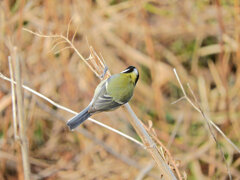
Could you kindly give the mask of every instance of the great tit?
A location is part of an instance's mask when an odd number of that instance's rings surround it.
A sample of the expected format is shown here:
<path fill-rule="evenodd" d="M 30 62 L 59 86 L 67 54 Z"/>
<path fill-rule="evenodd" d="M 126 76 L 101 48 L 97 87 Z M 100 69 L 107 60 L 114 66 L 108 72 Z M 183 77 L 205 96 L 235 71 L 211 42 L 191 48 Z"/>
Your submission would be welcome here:
<path fill-rule="evenodd" d="M 88 106 L 78 114 L 68 121 L 67 124 L 71 130 L 75 128 L 85 121 L 86 120 L 92 115 L 103 111 L 108 111 L 113 110 L 128 102 L 131 98 L 133 94 L 134 90 L 134 89 L 139 78 L 139 74 L 137 69 L 133 66 L 129 66 L 129 67 L 120 73 L 119 74 L 115 74 L 111 76 L 107 79 L 102 81 L 97 87 L 96 89 L 92 100 Z"/>

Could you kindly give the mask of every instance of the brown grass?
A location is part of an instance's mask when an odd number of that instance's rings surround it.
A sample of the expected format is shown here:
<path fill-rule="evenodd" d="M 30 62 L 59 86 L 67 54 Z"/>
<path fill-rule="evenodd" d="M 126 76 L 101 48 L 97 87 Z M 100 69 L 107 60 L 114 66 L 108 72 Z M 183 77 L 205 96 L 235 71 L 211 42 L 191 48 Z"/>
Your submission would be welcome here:
<path fill-rule="evenodd" d="M 184 87 L 189 83 L 203 110 L 208 116 L 239 149 L 240 145 L 240 125 L 239 121 L 240 99 L 239 90 L 240 86 L 239 11 L 239 1 L 218 1 L 214 2 L 185 0 L 180 3 L 173 1 L 60 1 L 6 1 L 0 1 L 0 72 L 9 77 L 8 58 L 14 45 L 18 48 L 18 55 L 22 65 L 22 80 L 24 84 L 56 102 L 77 112 L 84 108 L 90 101 L 95 88 L 100 81 L 81 60 L 77 54 L 59 39 L 40 38 L 22 30 L 24 27 L 43 34 L 68 34 L 70 42 L 74 36 L 74 45 L 84 58 L 89 58 L 89 45 L 93 46 L 97 53 L 102 55 L 111 73 L 118 73 L 129 65 L 135 65 L 140 70 L 140 79 L 133 98 L 130 103 L 134 111 L 144 124 L 148 124 L 153 137 L 167 147 L 183 179 L 186 175 L 189 179 L 226 179 L 228 175 L 225 163 L 222 158 L 221 153 L 211 137 L 208 128 L 201 115 L 189 104 L 185 101 L 180 101 L 174 104 L 170 104 L 183 96 L 181 89 L 172 70 L 176 68 Z M 152 166 L 152 158 L 142 147 L 108 130 L 87 121 L 78 132 L 70 132 L 63 122 L 73 116 L 28 92 L 24 91 L 24 118 L 26 122 L 26 136 L 28 141 L 29 159 L 32 179 L 159 179 L 159 171 L 156 166 Z M 16 149 L 14 137 L 14 125 L 12 119 L 11 92 L 11 84 L 1 79 L 0 85 L 0 179 L 23 179 L 23 169 L 19 160 L 22 156 Z M 131 118 L 123 107 L 115 111 L 96 115 L 93 118 L 140 140 L 127 120 Z M 221 134 L 213 130 L 220 146 L 223 151 L 233 179 L 240 177 L 240 155 Z M 166 162 L 174 169 L 168 154 L 162 149 Z"/>

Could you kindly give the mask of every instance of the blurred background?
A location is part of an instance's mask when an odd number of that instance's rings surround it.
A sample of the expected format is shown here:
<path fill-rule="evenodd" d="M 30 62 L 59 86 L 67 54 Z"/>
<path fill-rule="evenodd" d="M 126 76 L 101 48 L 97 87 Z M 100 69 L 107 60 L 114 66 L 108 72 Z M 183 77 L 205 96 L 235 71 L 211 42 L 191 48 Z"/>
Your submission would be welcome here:
<path fill-rule="evenodd" d="M 139 118 L 147 127 L 151 120 L 159 140 L 168 148 L 176 162 L 182 176 L 188 179 L 228 179 L 227 170 L 219 149 L 211 136 L 205 121 L 199 113 L 185 100 L 172 104 L 183 95 L 172 69 L 176 68 L 190 98 L 194 99 L 186 85 L 188 82 L 203 110 L 236 145 L 240 148 L 240 96 L 239 92 L 240 80 L 240 38 L 240 5 L 238 0 L 160 0 L 83 0 L 61 1 L 53 0 L 49 1 L 23 0 L 1 0 L 0 5 L 0 72 L 9 77 L 8 58 L 13 47 L 17 47 L 17 53 L 22 65 L 22 77 L 23 83 L 56 102 L 75 111 L 79 112 L 90 102 L 95 88 L 100 81 L 72 49 L 61 50 L 68 45 L 61 43 L 53 49 L 54 45 L 61 41 L 51 38 L 41 38 L 23 30 L 25 28 L 48 35 L 55 34 L 69 35 L 70 41 L 76 32 L 74 44 L 78 50 L 85 58 L 89 57 L 89 45 L 93 46 L 96 52 L 102 55 L 111 73 L 118 73 L 130 65 L 136 66 L 140 72 L 140 79 L 130 104 Z M 24 112 L 26 123 L 25 127 L 29 146 L 29 157 L 32 179 L 159 179 L 159 171 L 152 162 L 152 158 L 143 148 L 120 136 L 91 122 L 87 121 L 82 125 L 80 132 L 71 132 L 64 123 L 74 115 L 57 108 L 36 96 L 24 91 Z M 11 89 L 10 83 L 1 79 L 0 84 L 0 179 L 23 179 L 21 153 L 17 150 L 13 132 Z M 123 107 L 112 112 L 97 114 L 93 118 L 140 140 L 128 120 L 130 116 Z M 238 179 L 240 175 L 240 156 L 218 132 L 215 133 L 231 171 L 233 179 Z M 150 171 L 141 176 L 147 166 Z M 68 25 L 71 19 L 71 23 L 68 30 Z"/>

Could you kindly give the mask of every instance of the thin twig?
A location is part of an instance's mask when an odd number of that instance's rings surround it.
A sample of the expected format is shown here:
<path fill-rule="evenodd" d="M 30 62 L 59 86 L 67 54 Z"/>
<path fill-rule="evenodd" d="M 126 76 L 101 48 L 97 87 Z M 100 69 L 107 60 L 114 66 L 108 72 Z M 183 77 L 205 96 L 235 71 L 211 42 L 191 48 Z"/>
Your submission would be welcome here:
<path fill-rule="evenodd" d="M 68 40 L 69 36 L 69 32 L 70 26 L 73 18 L 72 16 L 68 24 L 67 31 L 67 37 L 66 37 Z"/>
<path fill-rule="evenodd" d="M 23 28 L 23 30 L 28 32 L 39 37 L 46 38 L 61 38 L 66 41 L 77 54 L 86 65 L 94 72 L 97 77 L 98 75 L 98 74 L 85 59 L 79 52 L 75 46 L 74 45 L 69 39 L 62 35 L 46 35 L 39 33 L 37 33 L 25 28 Z"/>
<path fill-rule="evenodd" d="M 226 159 L 224 155 L 224 153 L 214 133 L 212 129 L 211 123 L 210 125 L 208 118 L 207 120 L 206 115 L 203 111 L 194 93 L 193 92 L 192 88 L 190 87 L 189 82 L 187 85 L 191 93 L 194 98 L 195 101 L 198 106 L 198 107 L 201 112 L 202 117 L 205 119 L 211 135 L 213 138 L 216 144 L 220 151 L 221 155 L 223 159 L 226 164 L 227 169 L 229 177 L 230 180 L 232 179 L 232 178 L 229 166 Z"/>
<path fill-rule="evenodd" d="M 206 115 L 203 111 L 200 105 L 189 84 L 187 84 L 188 87 L 193 97 L 195 102 L 198 105 L 196 106 L 190 99 L 186 94 L 186 93 L 183 87 L 179 77 L 177 73 L 175 67 L 173 70 L 180 86 L 184 95 L 185 98 L 194 108 L 195 109 L 202 115 L 203 119 L 205 119 L 209 129 L 210 133 L 214 140 L 216 144 L 220 151 L 222 157 L 226 165 L 226 166 L 228 173 L 229 179 L 231 180 L 232 178 L 229 166 L 226 159 L 224 155 L 224 153 L 218 142 L 216 137 L 213 132 L 211 124 L 209 122 L 211 121 Z"/>
<path fill-rule="evenodd" d="M 71 41 L 72 45 L 74 42 L 75 36 L 76 36 L 79 25 L 78 25 L 75 31 Z"/>
<path fill-rule="evenodd" d="M 176 135 L 181 123 L 183 120 L 183 114 L 180 114 L 177 120 L 177 122 L 172 132 L 169 140 L 167 146 L 167 148 L 170 148 L 174 140 Z"/>
<path fill-rule="evenodd" d="M 73 48 L 70 46 L 66 46 L 68 47 L 65 47 L 53 53 L 56 54 L 54 55 L 58 54 L 63 51 L 67 49 Z"/>
<path fill-rule="evenodd" d="M 64 40 L 60 41 L 55 43 L 57 44 L 54 44 L 54 45 L 49 52 L 51 52 L 59 45 L 63 43 L 66 43 L 66 41 Z"/>
<path fill-rule="evenodd" d="M 172 105 L 177 103 L 180 102 L 180 101 L 185 99 L 185 97 L 182 97 L 180 98 L 175 101 L 171 103 Z"/>
<path fill-rule="evenodd" d="M 16 103 L 15 90 L 15 86 L 13 82 L 11 82 L 11 86 L 12 100 L 12 104 L 13 116 L 13 120 L 14 134 L 14 138 L 15 140 L 19 139 L 17 129 L 17 122 L 16 107 Z M 12 81 L 14 81 L 13 72 L 12 64 L 10 55 L 8 58 L 9 66 L 10 76 Z"/>
<path fill-rule="evenodd" d="M 146 175 L 147 174 L 151 171 L 155 164 L 154 160 L 153 162 L 152 160 L 150 163 L 143 168 L 142 169 L 139 173 L 138 176 L 134 179 L 137 180 L 142 180 Z"/>
<path fill-rule="evenodd" d="M 238 153 L 240 153 L 240 149 L 225 135 L 222 131 L 212 120 L 207 117 L 206 117 L 207 119 L 210 123 L 225 139 Z M 194 109 L 200 113 L 202 112 L 192 103 L 192 101 L 187 97 L 189 96 L 186 96 L 185 90 L 182 86 L 181 82 L 175 68 L 173 70 L 176 77 L 183 93 L 184 95 L 184 97 L 194 108 Z M 183 97 L 179 98 L 182 99 Z"/>

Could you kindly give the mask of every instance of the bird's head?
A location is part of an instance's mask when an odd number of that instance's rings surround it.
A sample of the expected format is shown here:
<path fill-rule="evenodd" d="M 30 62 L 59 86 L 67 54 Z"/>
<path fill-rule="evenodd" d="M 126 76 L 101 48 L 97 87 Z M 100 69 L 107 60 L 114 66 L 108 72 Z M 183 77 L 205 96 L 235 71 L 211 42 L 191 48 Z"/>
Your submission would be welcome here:
<path fill-rule="evenodd" d="M 135 84 L 135 86 L 139 78 L 139 73 L 137 69 L 133 66 L 130 66 L 123 71 L 120 73 L 124 73 L 129 74 Z"/>

